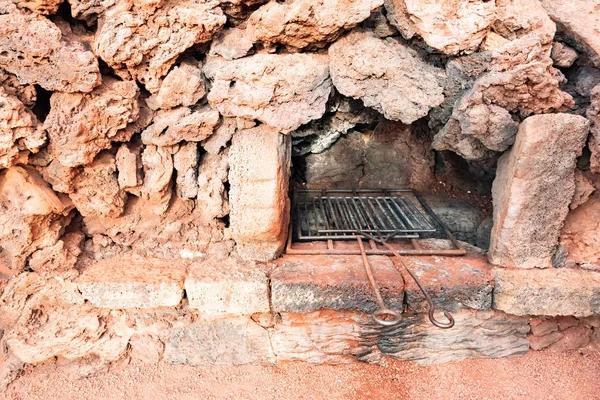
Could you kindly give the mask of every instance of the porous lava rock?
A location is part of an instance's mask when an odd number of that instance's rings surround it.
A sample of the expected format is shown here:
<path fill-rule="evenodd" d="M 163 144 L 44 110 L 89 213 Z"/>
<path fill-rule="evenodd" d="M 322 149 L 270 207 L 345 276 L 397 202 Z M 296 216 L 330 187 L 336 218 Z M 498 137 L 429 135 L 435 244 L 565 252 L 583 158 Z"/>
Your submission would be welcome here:
<path fill-rule="evenodd" d="M 182 141 L 197 142 L 201 141 L 212 135 L 214 129 L 219 123 L 219 112 L 212 109 L 207 106 L 202 106 L 193 110 L 186 107 L 180 107 L 169 110 L 161 110 L 156 114 L 152 124 L 142 133 L 141 137 L 144 144 L 149 144 L 157 146 L 172 146 Z"/>
<path fill-rule="evenodd" d="M 208 61 L 204 68 L 204 74 L 213 81 L 208 97 L 209 105 L 224 116 L 258 120 L 275 128 L 282 133 L 288 133 L 302 125 L 320 117 L 326 112 L 326 105 L 332 86 L 329 76 L 328 56 L 321 54 L 257 54 L 246 58 L 230 61 L 215 59 Z"/>
<path fill-rule="evenodd" d="M 110 148 L 112 141 L 122 142 L 128 141 L 137 129 L 133 123 L 139 118 L 139 106 L 138 102 L 139 90 L 134 81 L 120 81 L 116 79 L 105 78 L 101 86 L 89 93 L 53 93 L 50 99 L 50 112 L 45 121 L 45 126 L 48 132 L 50 154 L 64 166 L 73 167 L 89 164 L 100 151 Z"/>
<path fill-rule="evenodd" d="M 340 39 L 330 46 L 328 52 L 330 60 L 331 77 L 335 88 L 343 95 L 362 100 L 366 106 L 372 107 L 383 114 L 387 119 L 400 121 L 409 124 L 426 115 L 432 107 L 440 105 L 444 99 L 443 92 L 444 71 L 425 62 L 416 52 L 401 41 L 395 38 L 382 39 L 370 32 L 362 31 L 355 31 Z"/>
<path fill-rule="evenodd" d="M 249 17 L 247 29 L 253 42 L 262 42 L 267 48 L 279 43 L 293 50 L 308 48 L 319 48 L 336 39 L 346 30 L 350 29 L 369 17 L 372 11 L 383 5 L 383 0 L 336 0 L 332 1 L 318 0 L 298 0 L 288 3 L 270 2 L 262 6 Z"/>
<path fill-rule="evenodd" d="M 591 151 L 590 162 L 590 167 L 591 171 L 597 174 L 600 174 L 600 84 L 591 90 L 590 97 L 591 102 L 586 115 L 591 122 L 591 133 L 588 145 Z"/>
<path fill-rule="evenodd" d="M 98 63 L 93 53 L 85 49 L 81 43 L 66 38 L 58 27 L 45 17 L 19 9 L 11 0 L 1 0 L 0 5 L 0 67 L 18 77 L 21 83 L 30 84 L 38 84 L 45 89 L 67 92 L 88 92 L 101 83 L 101 79 Z"/>
<path fill-rule="evenodd" d="M 167 75 L 164 79 L 156 95 L 150 97 L 145 101 L 153 110 L 173 108 L 180 105 L 187 106 L 191 106 L 197 103 L 205 94 L 205 80 L 198 62 L 187 60 L 182 62 L 179 66 L 175 66 Z"/>

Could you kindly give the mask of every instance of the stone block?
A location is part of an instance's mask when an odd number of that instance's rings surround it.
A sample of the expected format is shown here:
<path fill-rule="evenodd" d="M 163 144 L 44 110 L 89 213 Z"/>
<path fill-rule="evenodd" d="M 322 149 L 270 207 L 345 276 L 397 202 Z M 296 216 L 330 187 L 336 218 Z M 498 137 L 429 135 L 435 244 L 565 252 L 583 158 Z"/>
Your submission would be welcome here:
<path fill-rule="evenodd" d="M 552 268 L 541 270 L 525 270 L 494 268 L 493 272 L 495 285 L 494 294 L 494 308 L 515 315 L 530 315 L 569 316 L 584 317 L 600 313 L 600 272 L 561 268 Z"/>
<path fill-rule="evenodd" d="M 436 306 L 440 309 L 451 311 L 456 311 L 462 308 L 485 310 L 491 308 L 493 287 L 491 269 L 489 265 L 483 256 L 471 254 L 463 257 L 443 257 L 439 256 L 425 257 L 403 257 L 403 262 L 417 277 L 432 298 Z M 426 300 L 416 284 L 406 271 L 402 269 L 405 282 L 406 301 L 409 307 L 416 312 L 426 312 L 428 309 Z"/>
<path fill-rule="evenodd" d="M 179 261 L 148 258 L 132 255 L 124 255 L 99 261 L 85 268 L 77 283 L 78 287 L 84 298 L 96 307 L 120 309 L 127 308 L 141 308 L 172 307 L 178 305 L 183 298 L 184 288 L 184 281 L 187 270 L 187 265 Z"/>
<path fill-rule="evenodd" d="M 280 135 L 276 130 L 262 126 L 238 132 L 233 139 L 229 155 L 230 169 L 229 173 L 230 191 L 230 220 L 233 238 L 236 242 L 239 255 L 244 258 L 264 261 L 276 258 L 283 249 L 288 229 L 290 203 L 287 195 L 291 156 L 291 142 L 289 136 Z"/>
<path fill-rule="evenodd" d="M 478 234 L 478 227 L 482 218 L 482 214 L 475 204 L 468 200 L 452 198 L 442 195 L 428 195 L 424 197 L 427 203 L 455 236 L 459 240 L 474 244 L 476 243 Z"/>
<path fill-rule="evenodd" d="M 318 309 L 325 308 L 336 310 L 358 310 L 366 312 L 373 312 L 378 308 L 375 296 L 366 274 L 361 256 L 300 256 L 286 255 L 277 261 L 277 266 L 271 273 L 271 295 L 273 312 L 310 312 Z M 388 257 L 382 256 L 369 256 L 369 260 L 380 291 L 388 308 L 403 310 L 404 284 L 402 276 L 396 269 Z"/>
<path fill-rule="evenodd" d="M 561 332 L 563 336 L 557 341 L 550 346 L 550 350 L 561 352 L 578 349 L 584 347 L 590 343 L 592 334 L 593 332 L 591 327 L 583 325 L 571 327 Z"/>
<path fill-rule="evenodd" d="M 580 116 L 568 114 L 547 114 L 529 117 L 521 123 L 514 146 L 511 150 L 500 158 L 492 190 L 494 210 L 494 226 L 492 230 L 489 257 L 494 264 L 509 267 L 531 268 L 536 267 L 544 268 L 550 266 L 553 249 L 558 245 L 559 233 L 568 212 L 568 208 L 574 193 L 574 172 L 577 158 L 582 152 L 589 130 L 589 121 Z"/>
<path fill-rule="evenodd" d="M 401 359 L 414 360 L 421 364 L 428 364 L 461 360 L 468 358 L 490 358 L 524 354 L 529 348 L 526 336 L 529 326 L 526 318 L 511 316 L 500 312 L 463 310 L 455 315 L 456 325 L 451 329 L 443 330 L 433 326 L 424 314 L 405 315 L 404 320 L 398 326 L 382 328 L 373 324 L 368 316 L 357 312 L 322 310 L 308 314 L 282 313 L 281 319 L 275 326 L 272 338 L 273 347 L 279 360 L 302 360 L 316 363 L 347 362 L 354 356 L 363 361 L 379 362 L 384 354 Z"/>
<path fill-rule="evenodd" d="M 169 339 L 165 345 L 164 360 L 173 364 L 197 365 L 214 364 L 232 364 L 236 365 L 254 363 L 271 363 L 275 360 L 267 331 L 248 317 L 234 317 L 207 321 L 198 321 L 180 328 L 173 330 Z"/>
<path fill-rule="evenodd" d="M 538 336 L 532 335 L 528 336 L 528 338 L 531 349 L 536 351 L 541 350 L 557 342 L 564 337 L 562 332 L 553 332 L 542 336 Z"/>
<path fill-rule="evenodd" d="M 538 317 L 534 317 L 530 322 L 531 329 L 531 333 L 536 336 L 544 336 L 556 331 L 559 329 L 558 324 L 556 318 Z"/>
<path fill-rule="evenodd" d="M 204 315 L 212 316 L 225 315 L 248 315 L 259 312 L 270 312 L 267 270 L 266 265 L 249 263 L 228 259 L 219 261 L 208 261 L 191 265 L 189 273 L 185 281 L 185 286 L 187 297 L 190 307 L 198 309 Z"/>

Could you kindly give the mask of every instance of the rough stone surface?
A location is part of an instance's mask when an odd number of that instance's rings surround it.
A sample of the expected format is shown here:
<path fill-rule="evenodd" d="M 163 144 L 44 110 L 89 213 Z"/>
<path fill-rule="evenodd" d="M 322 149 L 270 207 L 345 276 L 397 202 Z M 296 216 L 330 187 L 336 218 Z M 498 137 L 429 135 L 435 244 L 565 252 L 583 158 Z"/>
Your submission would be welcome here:
<path fill-rule="evenodd" d="M 21 151 L 30 151 L 37 152 L 42 146 L 46 144 L 46 134 L 42 127 L 33 113 L 27 109 L 21 101 L 15 96 L 11 95 L 0 85 L 0 168 L 6 168 L 10 167 L 18 162 Z"/>
<path fill-rule="evenodd" d="M 185 290 L 190 307 L 197 309 L 202 315 L 207 317 L 229 315 L 248 315 L 270 311 L 270 303 L 267 270 L 265 265 L 241 262 L 237 260 L 217 261 L 207 261 L 191 265 L 189 273 L 185 281 Z"/>
<path fill-rule="evenodd" d="M 460 52 L 472 52 L 476 50 L 496 20 L 496 2 L 480 0 L 462 0 L 449 2 L 442 0 L 386 0 L 386 7 L 390 21 L 402 34 L 407 39 L 412 38 L 415 34 L 421 37 L 432 48 L 447 54 L 456 54 Z"/>
<path fill-rule="evenodd" d="M 125 255 L 100 261 L 86 267 L 77 281 L 77 287 L 83 298 L 97 307 L 114 309 L 133 308 L 174 307 L 183 299 L 184 281 L 188 266 L 183 262 L 175 262 L 168 260 L 136 257 L 131 255 Z"/>
<path fill-rule="evenodd" d="M 240 60 L 226 61 L 217 59 L 208 61 L 204 68 L 204 72 L 213 82 L 208 98 L 209 104 L 223 115 L 229 117 L 239 117 L 249 119 L 256 119 L 284 133 L 289 133 L 301 125 L 321 117 L 326 109 L 326 103 L 332 88 L 326 56 L 321 54 L 258 54 Z"/>
<path fill-rule="evenodd" d="M 164 360 L 170 363 L 191 365 L 218 364 L 232 364 L 236 365 L 254 363 L 273 363 L 275 359 L 267 331 L 247 317 L 232 317 L 207 321 L 199 321 L 189 325 L 173 331 L 165 347 Z"/>
<path fill-rule="evenodd" d="M 322 47 L 338 38 L 344 31 L 352 28 L 369 17 L 372 11 L 383 5 L 383 0 L 335 0 L 331 2 L 320 0 L 299 0 L 291 3 L 270 2 L 262 6 L 249 17 L 247 30 L 254 42 L 261 42 L 267 47 L 271 47 L 277 43 L 282 44 L 293 50 Z"/>
<path fill-rule="evenodd" d="M 564 336 L 550 346 L 550 350 L 561 352 L 578 349 L 584 347 L 590 343 L 592 333 L 592 329 L 590 327 L 581 325 L 568 328 L 560 333 Z"/>
<path fill-rule="evenodd" d="M 0 84 L 8 95 L 11 95 L 16 97 L 26 106 L 30 108 L 34 106 L 37 99 L 37 92 L 33 84 L 22 84 L 15 75 L 7 72 L 0 68 Z"/>
<path fill-rule="evenodd" d="M 473 202 L 465 199 L 459 199 L 453 198 L 443 195 L 425 195 L 424 198 L 427 203 L 458 240 L 464 241 L 470 243 L 475 243 L 477 239 L 477 230 L 480 224 L 481 216 L 481 212 Z"/>
<path fill-rule="evenodd" d="M 15 166 L 9 169 L 0 170 L 0 264 L 14 272 L 20 272 L 25 266 L 27 258 L 36 251 L 56 244 L 66 225 L 70 222 L 72 205 L 68 199 L 53 192 L 34 169 L 30 167 Z"/>
<path fill-rule="evenodd" d="M 143 3 L 119 0 L 100 16 L 94 43 L 95 53 L 111 67 L 119 72 L 124 77 L 130 77 L 144 84 L 148 91 L 155 93 L 160 90 L 161 79 L 175 62 L 178 55 L 195 44 L 208 42 L 216 32 L 220 30 L 226 21 L 217 1 L 207 0 L 202 1 L 180 0 L 169 0 L 161 3 L 151 2 Z"/>
<path fill-rule="evenodd" d="M 155 205 L 150 201 L 130 195 L 124 215 L 114 218 L 90 217 L 83 218 L 84 230 L 87 236 L 92 238 L 90 251 L 94 259 L 100 259 L 130 251 L 146 256 L 170 259 L 196 259 L 205 255 L 209 243 L 223 240 L 223 224 L 212 220 L 206 220 L 203 215 L 202 206 L 196 207 L 194 202 L 176 197 L 172 200 L 169 209 L 163 214 L 155 214 L 154 209 Z"/>
<path fill-rule="evenodd" d="M 591 102 L 586 115 L 591 122 L 591 133 L 588 145 L 591 151 L 590 162 L 590 169 L 593 173 L 600 174 L 600 80 L 599 84 L 592 89 L 590 93 L 590 98 Z"/>
<path fill-rule="evenodd" d="M 219 126 L 215 130 L 213 134 L 203 141 L 201 143 L 202 147 L 210 154 L 216 155 L 226 146 L 231 139 L 237 128 L 237 123 L 235 118 L 230 118 L 226 117 L 221 119 Z"/>
<path fill-rule="evenodd" d="M 547 315 L 551 316 L 566 315 L 572 315 L 578 317 L 584 317 L 600 313 L 600 293 L 598 289 L 600 282 L 600 273 L 576 269 L 554 268 L 539 270 L 493 268 L 495 286 L 494 293 L 494 308 L 515 315 Z"/>
<path fill-rule="evenodd" d="M 177 194 L 184 199 L 192 199 L 196 197 L 198 193 L 197 168 L 199 159 L 198 146 L 196 142 L 188 142 L 179 146 L 179 150 L 174 154 L 173 159 L 174 168 L 177 172 L 176 185 Z"/>
<path fill-rule="evenodd" d="M 307 313 L 323 308 L 335 310 L 354 310 L 366 312 L 372 312 L 379 308 L 372 288 L 367 277 L 361 256 L 300 256 L 286 255 L 277 261 L 277 267 L 270 273 L 271 283 L 271 301 L 274 312 L 290 312 Z M 402 310 L 404 295 L 404 284 L 402 276 L 396 269 L 388 257 L 370 255 L 369 259 L 373 273 L 387 308 Z"/>
<path fill-rule="evenodd" d="M 229 157 L 228 152 L 226 149 L 223 153 L 217 154 L 205 154 L 202 158 L 198 170 L 198 193 L 197 200 L 201 207 L 201 215 L 207 220 L 222 218 L 229 213 L 229 204 L 227 200 L 227 193 L 224 185 L 228 178 L 229 162 Z"/>
<path fill-rule="evenodd" d="M 585 203 L 596 189 L 593 180 L 589 175 L 584 173 L 581 170 L 577 169 L 575 171 L 575 188 L 573 197 L 569 207 L 573 210 Z"/>
<path fill-rule="evenodd" d="M 214 128 L 219 124 L 219 113 L 207 106 L 203 106 L 194 110 L 184 107 L 158 112 L 155 117 L 152 124 L 142 133 L 142 140 L 144 144 L 151 144 L 157 146 L 172 146 L 182 141 L 195 142 L 201 141 L 212 135 Z"/>
<path fill-rule="evenodd" d="M 573 2 L 566 0 L 540 0 L 543 6 L 551 17 L 556 23 L 561 31 L 565 33 L 580 50 L 584 51 L 589 55 L 590 59 L 596 66 L 600 66 L 600 39 L 598 33 L 600 29 L 600 16 L 598 12 L 600 5 L 600 1 L 596 0 L 592 0 L 580 2 Z"/>
<path fill-rule="evenodd" d="M 128 141 L 136 130 L 133 123 L 139 118 L 139 111 L 138 100 L 139 90 L 134 81 L 119 81 L 115 79 L 105 78 L 103 84 L 90 93 L 53 93 L 50 99 L 50 112 L 45 122 L 50 142 L 50 154 L 64 166 L 73 167 L 89 164 L 100 151 L 110 148 L 112 141 Z"/>
<path fill-rule="evenodd" d="M 543 336 L 530 336 L 528 338 L 531 349 L 536 351 L 541 350 L 559 341 L 564 335 L 560 332 L 553 332 Z"/>
<path fill-rule="evenodd" d="M 116 154 L 116 164 L 118 172 L 118 182 L 121 189 L 130 190 L 138 187 L 143 183 L 141 153 L 142 147 L 132 143 L 127 143 L 120 146 Z"/>
<path fill-rule="evenodd" d="M 45 15 L 49 15 L 54 14 L 58 11 L 59 6 L 62 4 L 63 0 L 23 0 L 25 1 L 17 0 L 12 1 L 20 8 L 26 8 L 31 10 L 39 14 Z"/>
<path fill-rule="evenodd" d="M 512 149 L 499 160 L 496 178 L 493 185 L 494 225 L 492 232 L 489 256 L 492 263 L 503 266 L 529 268 L 536 267 L 543 268 L 551 265 L 552 251 L 557 244 L 560 231 L 568 211 L 568 206 L 574 194 L 574 174 L 576 158 L 581 154 L 589 129 L 589 122 L 583 117 L 567 114 L 549 114 L 529 117 L 520 126 L 515 145 Z"/>
<path fill-rule="evenodd" d="M 532 319 L 530 322 L 531 330 L 532 335 L 539 336 L 544 336 L 556 331 L 559 329 L 558 324 L 555 318 L 551 318 L 543 317 L 541 318 L 537 317 Z"/>
<path fill-rule="evenodd" d="M 84 236 L 80 231 L 66 234 L 52 246 L 46 247 L 33 253 L 28 265 L 30 269 L 44 276 L 51 276 L 55 274 L 65 272 L 74 268 L 78 260 L 80 254 Z"/>
<path fill-rule="evenodd" d="M 417 129 L 399 122 L 383 120 L 376 127 L 374 131 L 363 134 L 354 131 L 341 138 L 327 151 L 317 154 L 309 154 L 305 159 L 304 178 L 310 188 L 339 188 L 360 187 L 372 189 L 378 188 L 407 187 L 427 190 L 435 180 L 433 172 L 434 156 L 427 137 Z"/>
<path fill-rule="evenodd" d="M 383 40 L 369 32 L 356 31 L 340 39 L 330 46 L 329 52 L 331 75 L 334 86 L 341 94 L 354 98 L 360 98 L 366 106 L 372 107 L 383 114 L 387 119 L 400 121 L 409 124 L 426 115 L 431 108 L 440 105 L 444 99 L 441 81 L 444 79 L 444 72 L 422 60 L 414 51 L 397 39 L 389 38 Z"/>
<path fill-rule="evenodd" d="M 191 106 L 197 103 L 205 94 L 205 84 L 202 72 L 197 62 L 191 60 L 187 60 L 182 62 L 179 66 L 175 66 L 167 75 L 164 79 L 156 95 L 151 96 L 145 101 L 153 110 L 173 108 L 180 105 L 187 106 Z"/>
<path fill-rule="evenodd" d="M 567 266 L 579 266 L 589 269 L 596 269 L 600 270 L 600 194 L 594 194 L 587 202 L 568 214 L 561 232 L 560 243 L 567 253 Z"/>
<path fill-rule="evenodd" d="M 246 30 L 239 27 L 225 29 L 215 36 L 211 44 L 209 54 L 213 56 L 220 56 L 229 61 L 243 57 L 249 54 L 253 48 L 253 43 Z"/>
<path fill-rule="evenodd" d="M 73 182 L 74 190 L 69 195 L 78 211 L 84 216 L 116 217 L 122 214 L 124 210 L 127 195 L 120 187 L 118 182 L 115 156 L 108 152 L 102 152 L 96 157 L 92 163 L 84 167 L 82 171 L 75 177 Z"/>
<path fill-rule="evenodd" d="M 561 42 L 555 42 L 552 44 L 551 57 L 553 59 L 555 67 L 566 68 L 571 67 L 579 55 L 575 50 Z"/>
<path fill-rule="evenodd" d="M 575 104 L 570 95 L 560 90 L 559 85 L 566 80 L 560 72 L 552 67 L 553 62 L 550 57 L 551 43 L 555 33 L 555 25 L 549 18 L 538 1 L 529 0 L 509 1 L 497 1 L 498 11 L 498 19 L 495 24 L 495 29 L 502 35 L 497 44 L 489 45 L 488 54 L 489 59 L 483 71 L 479 67 L 472 71 L 480 75 L 471 83 L 467 82 L 453 108 L 451 117 L 441 131 L 436 135 L 433 146 L 437 150 L 451 150 L 469 160 L 490 158 L 490 153 L 503 151 L 513 144 L 518 122 L 514 120 L 517 113 L 521 118 L 529 115 L 567 110 Z M 468 63 L 464 71 L 471 76 Z"/>
<path fill-rule="evenodd" d="M 383 354 L 402 359 L 414 360 L 421 364 L 429 364 L 461 360 L 466 358 L 497 357 L 524 354 L 530 347 L 525 336 L 529 329 L 526 319 L 490 311 L 472 311 L 464 310 L 455 315 L 457 323 L 453 329 L 443 330 L 431 325 L 426 315 L 418 314 L 406 315 L 403 321 L 395 327 L 383 329 L 374 325 L 366 315 L 355 312 L 338 312 L 330 310 L 323 310 L 306 314 L 282 313 L 281 321 L 276 324 L 272 340 L 274 350 L 280 360 L 307 361 L 317 363 L 337 363 L 350 361 L 353 355 L 364 361 L 376 362 L 381 361 Z"/>
<path fill-rule="evenodd" d="M 92 52 L 86 50 L 82 44 L 64 37 L 60 29 L 49 20 L 42 16 L 19 9 L 9 0 L 1 0 L 0 5 L 0 67 L 18 77 L 21 83 L 38 84 L 48 90 L 54 90 L 66 92 L 89 92 L 101 82 L 98 63 Z"/>
<path fill-rule="evenodd" d="M 230 220 L 232 235 L 237 244 L 238 253 L 244 258 L 259 260 L 269 260 L 277 257 L 283 249 L 289 221 L 290 203 L 288 196 L 288 185 L 291 156 L 291 142 L 289 136 L 279 134 L 276 130 L 262 126 L 237 132 L 233 139 L 229 155 L 229 178 L 230 188 L 229 193 L 231 209 Z"/>
<path fill-rule="evenodd" d="M 143 184 L 141 188 L 141 197 L 149 202 L 153 211 L 157 214 L 162 214 L 166 212 L 169 207 L 172 195 L 172 177 L 174 169 L 172 153 L 174 149 L 167 147 L 160 147 L 149 145 L 145 147 L 142 156 L 142 160 L 144 175 Z"/>
<path fill-rule="evenodd" d="M 438 308 L 443 310 L 454 311 L 464 308 L 483 310 L 490 309 L 492 304 L 493 281 L 489 266 L 483 256 L 473 255 L 459 257 L 442 257 L 438 256 L 426 257 L 403 257 L 403 263 L 416 275 L 430 295 Z M 416 312 L 426 312 L 428 309 L 426 301 L 415 282 L 408 274 L 405 269 L 394 260 L 402 272 L 405 282 L 406 301 L 409 307 Z"/>
<path fill-rule="evenodd" d="M 157 364 L 161 359 L 164 349 L 164 344 L 154 336 L 147 334 L 137 334 L 130 337 L 129 344 L 131 347 L 130 355 L 132 359 L 139 360 L 149 364 Z"/>

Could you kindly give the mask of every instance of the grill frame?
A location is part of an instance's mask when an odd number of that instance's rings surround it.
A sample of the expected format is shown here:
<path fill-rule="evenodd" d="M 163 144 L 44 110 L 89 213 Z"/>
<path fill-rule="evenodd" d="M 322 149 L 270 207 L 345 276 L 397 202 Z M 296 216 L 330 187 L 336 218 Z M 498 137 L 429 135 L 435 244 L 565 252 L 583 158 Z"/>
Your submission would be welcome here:
<path fill-rule="evenodd" d="M 399 189 L 383 189 L 379 190 L 363 189 L 352 190 L 346 189 L 332 189 L 328 190 L 304 189 L 294 191 L 292 198 L 292 215 L 285 252 L 289 254 L 304 255 L 361 255 L 360 248 L 353 249 L 346 246 L 342 248 L 336 248 L 336 242 L 352 240 L 356 241 L 357 231 L 331 230 L 334 232 L 323 232 L 323 235 L 315 237 L 304 235 L 302 240 L 294 241 L 294 233 L 298 239 L 298 232 L 301 228 L 298 222 L 298 214 L 296 208 L 300 200 L 312 199 L 318 196 L 364 196 L 369 194 L 382 197 L 398 194 L 414 198 L 413 206 L 423 214 L 433 226 L 437 226 L 446 236 L 451 245 L 451 249 L 431 249 L 420 245 L 419 233 L 433 232 L 431 229 L 410 230 L 410 232 L 398 232 L 390 243 L 400 255 L 433 255 L 458 256 L 466 254 L 466 250 L 462 246 L 419 194 L 412 189 L 403 188 Z M 370 247 L 365 250 L 368 255 L 392 255 L 391 251 L 377 245 L 374 241 L 369 240 Z M 314 248 L 303 246 L 294 246 L 294 244 L 311 243 L 324 241 L 328 244 L 326 249 Z M 398 246 L 399 241 L 406 243 L 407 239 L 413 248 L 408 249 L 403 246 Z M 386 236 L 385 232 L 372 232 L 377 236 Z"/>

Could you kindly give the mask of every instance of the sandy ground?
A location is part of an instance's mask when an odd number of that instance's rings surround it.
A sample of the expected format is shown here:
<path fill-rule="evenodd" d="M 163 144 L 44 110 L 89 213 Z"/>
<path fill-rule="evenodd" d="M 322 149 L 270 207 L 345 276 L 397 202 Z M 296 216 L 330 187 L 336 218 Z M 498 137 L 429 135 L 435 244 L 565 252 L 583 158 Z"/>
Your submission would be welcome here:
<path fill-rule="evenodd" d="M 300 363 L 285 363 L 275 366 L 210 366 L 196 367 L 131 363 L 96 377 L 72 380 L 63 372 L 48 368 L 40 368 L 29 371 L 15 383 L 3 397 L 11 400 L 58 399 L 62 400 L 115 399 L 318 399 L 520 399 L 600 399 L 600 352 L 593 350 L 581 350 L 562 354 L 549 352 L 530 352 L 524 357 L 492 360 L 472 360 L 425 367 L 421 367 L 411 362 L 390 361 L 387 366 L 356 364 L 329 366 Z"/>

